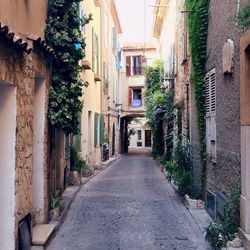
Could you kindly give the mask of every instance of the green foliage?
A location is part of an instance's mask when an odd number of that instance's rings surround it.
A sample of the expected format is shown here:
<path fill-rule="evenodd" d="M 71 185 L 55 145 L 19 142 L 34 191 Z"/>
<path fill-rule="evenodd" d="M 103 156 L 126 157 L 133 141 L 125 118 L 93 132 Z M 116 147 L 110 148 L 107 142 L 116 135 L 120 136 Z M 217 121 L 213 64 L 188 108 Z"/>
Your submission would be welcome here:
<path fill-rule="evenodd" d="M 242 31 L 246 31 L 250 26 L 250 4 L 247 5 L 247 6 L 242 9 L 236 14 L 235 18 L 234 18 L 237 25 L 237 28 L 241 30 Z"/>
<path fill-rule="evenodd" d="M 51 196 L 50 201 L 50 208 L 53 209 L 57 208 L 62 209 L 63 207 L 63 202 L 62 198 L 60 194 L 56 194 L 55 196 Z"/>
<path fill-rule="evenodd" d="M 70 147 L 70 167 L 71 171 L 76 171 L 80 172 L 84 169 L 86 168 L 86 163 L 82 158 L 80 154 L 76 149 L 74 145 Z"/>
<path fill-rule="evenodd" d="M 239 226 L 240 210 L 240 190 L 237 188 L 232 188 L 230 191 L 230 195 L 228 200 L 226 202 L 224 208 L 224 213 L 222 217 L 220 218 L 219 223 L 211 222 L 207 228 L 206 229 L 206 239 L 210 241 L 216 249 L 221 249 L 222 247 L 226 247 L 227 242 L 233 240 L 237 235 L 238 230 Z"/>
<path fill-rule="evenodd" d="M 196 105 L 198 112 L 198 124 L 200 144 L 201 146 L 200 152 L 202 164 L 202 173 L 201 180 L 203 192 L 205 189 L 206 163 L 206 150 L 205 133 L 205 129 L 206 129 L 204 116 L 206 111 L 205 106 L 205 99 L 206 95 L 205 86 L 205 68 L 207 57 L 207 39 L 208 27 L 209 15 L 208 11 L 209 7 L 209 0 L 186 0 L 186 9 L 190 11 L 188 15 L 188 22 L 189 42 L 191 54 L 192 62 L 192 74 L 191 79 L 194 83 L 195 89 L 195 93 Z"/>
<path fill-rule="evenodd" d="M 81 68 L 79 64 L 79 61 L 84 58 L 85 42 L 81 34 L 80 27 L 81 25 L 85 25 L 91 20 L 91 16 L 81 19 L 79 16 L 79 6 L 80 0 L 55 0 L 50 3 L 48 22 L 45 32 L 46 41 L 55 51 L 56 58 L 53 62 L 52 81 L 52 85 L 49 92 L 49 109 L 48 113 L 49 121 L 55 127 L 63 129 L 66 134 L 72 133 L 77 134 L 79 129 L 79 123 L 78 118 L 80 115 L 82 110 L 83 104 L 79 99 L 82 95 L 82 86 L 87 86 L 87 84 L 82 81 L 80 77 Z"/>
<path fill-rule="evenodd" d="M 190 159 L 190 145 L 184 145 L 178 144 L 174 152 L 174 156 L 173 161 L 163 161 L 166 159 L 162 158 L 161 161 L 161 165 L 162 163 L 165 167 L 165 168 L 168 173 L 168 180 L 171 181 L 173 180 L 174 182 L 178 187 L 179 193 L 184 196 L 186 194 L 193 196 L 193 184 L 191 172 L 192 168 L 192 163 Z"/>
<path fill-rule="evenodd" d="M 154 157 L 164 154 L 165 145 L 164 144 L 164 131 L 163 126 L 171 120 L 173 116 L 173 103 L 170 92 L 165 93 L 161 93 L 160 90 L 161 79 L 162 69 L 163 66 L 161 61 L 156 61 L 153 66 L 145 66 L 144 70 L 146 81 L 145 80 L 146 89 L 144 94 L 146 107 L 146 116 L 151 127 L 153 140 L 152 153 Z"/>
<path fill-rule="evenodd" d="M 221 249 L 222 247 L 226 247 L 227 240 L 224 237 L 223 229 L 221 224 L 216 224 L 215 222 L 211 222 L 206 229 L 206 240 L 208 240 L 212 243 L 213 247 L 217 250 L 217 249 Z"/>

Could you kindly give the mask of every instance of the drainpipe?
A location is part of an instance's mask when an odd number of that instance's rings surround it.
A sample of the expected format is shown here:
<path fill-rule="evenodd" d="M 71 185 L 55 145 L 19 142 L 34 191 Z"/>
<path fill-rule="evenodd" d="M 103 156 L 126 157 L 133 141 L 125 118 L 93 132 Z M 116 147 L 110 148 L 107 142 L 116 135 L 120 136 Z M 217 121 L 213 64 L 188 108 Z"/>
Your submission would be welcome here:
<path fill-rule="evenodd" d="M 237 15 L 239 13 L 240 5 L 241 0 L 237 0 Z"/>

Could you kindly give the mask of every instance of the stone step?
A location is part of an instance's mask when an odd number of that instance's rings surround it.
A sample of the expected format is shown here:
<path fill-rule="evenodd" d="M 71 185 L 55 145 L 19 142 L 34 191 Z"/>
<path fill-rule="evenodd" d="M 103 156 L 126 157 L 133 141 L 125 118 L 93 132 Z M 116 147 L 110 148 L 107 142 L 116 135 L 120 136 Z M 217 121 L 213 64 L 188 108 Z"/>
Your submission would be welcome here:
<path fill-rule="evenodd" d="M 44 246 L 47 242 L 54 231 L 55 229 L 55 225 L 53 224 L 38 224 L 34 226 L 32 230 L 32 245 L 37 246 Z"/>

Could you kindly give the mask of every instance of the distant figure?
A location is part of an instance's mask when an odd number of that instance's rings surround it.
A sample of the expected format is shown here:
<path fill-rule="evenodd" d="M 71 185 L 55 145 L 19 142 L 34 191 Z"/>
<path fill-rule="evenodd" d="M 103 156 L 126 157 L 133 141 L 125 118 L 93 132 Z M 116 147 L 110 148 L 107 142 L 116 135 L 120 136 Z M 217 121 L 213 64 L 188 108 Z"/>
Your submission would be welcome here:
<path fill-rule="evenodd" d="M 103 153 L 102 151 L 103 155 L 103 160 L 106 161 L 109 159 L 109 148 L 107 143 L 104 143 L 102 147 Z"/>

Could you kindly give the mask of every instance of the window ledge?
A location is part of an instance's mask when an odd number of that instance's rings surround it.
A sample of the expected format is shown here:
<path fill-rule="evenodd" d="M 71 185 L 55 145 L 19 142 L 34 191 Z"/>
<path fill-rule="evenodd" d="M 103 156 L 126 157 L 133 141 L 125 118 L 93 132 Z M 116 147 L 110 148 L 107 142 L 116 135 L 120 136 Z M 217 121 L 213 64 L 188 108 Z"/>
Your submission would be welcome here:
<path fill-rule="evenodd" d="M 101 81 L 101 79 L 100 75 L 96 74 L 94 76 L 94 80 L 97 81 Z"/>
<path fill-rule="evenodd" d="M 100 7 L 100 0 L 94 0 L 95 5 L 98 7 Z"/>
<path fill-rule="evenodd" d="M 91 69 L 91 65 L 89 61 L 87 60 L 82 60 L 82 68 L 85 70 L 90 70 Z"/>

